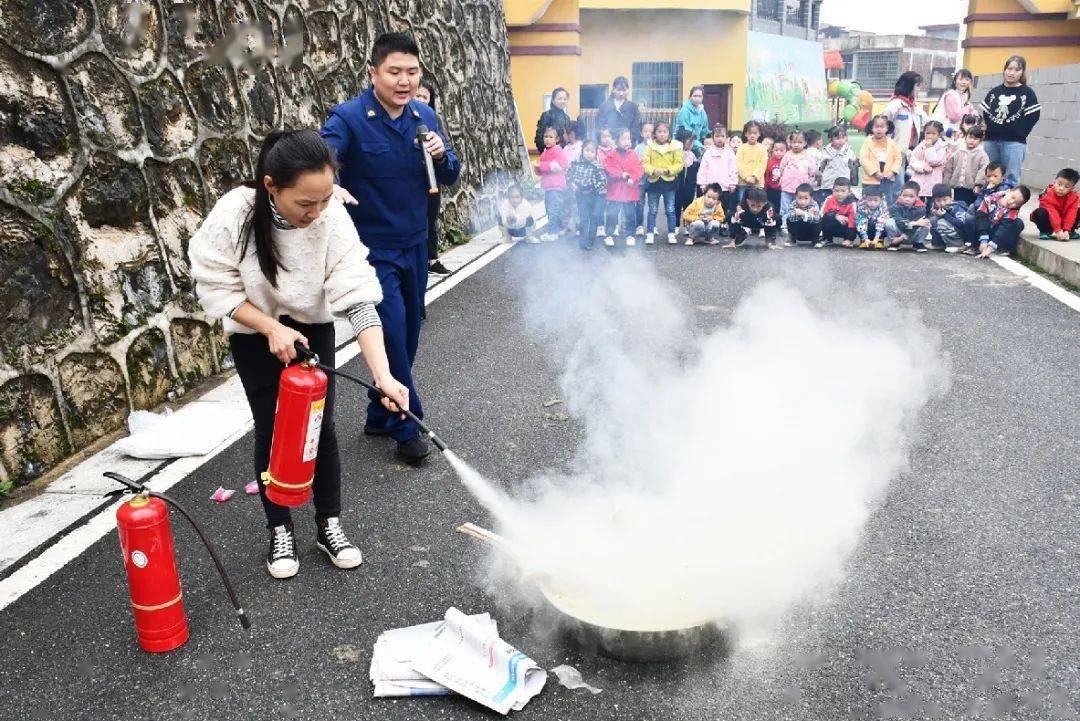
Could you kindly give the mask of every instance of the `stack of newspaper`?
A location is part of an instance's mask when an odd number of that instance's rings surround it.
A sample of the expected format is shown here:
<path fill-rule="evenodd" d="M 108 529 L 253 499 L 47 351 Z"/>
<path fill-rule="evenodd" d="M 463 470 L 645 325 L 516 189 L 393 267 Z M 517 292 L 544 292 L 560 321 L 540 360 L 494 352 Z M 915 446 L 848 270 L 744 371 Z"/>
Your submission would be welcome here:
<path fill-rule="evenodd" d="M 544 687 L 547 675 L 534 661 L 499 638 L 496 622 L 487 613 L 468 616 L 455 608 L 449 608 L 443 621 L 386 631 L 375 642 L 369 675 L 374 684 L 376 697 L 443 695 L 456 692 L 505 715 L 511 710 L 519 710 Z"/>

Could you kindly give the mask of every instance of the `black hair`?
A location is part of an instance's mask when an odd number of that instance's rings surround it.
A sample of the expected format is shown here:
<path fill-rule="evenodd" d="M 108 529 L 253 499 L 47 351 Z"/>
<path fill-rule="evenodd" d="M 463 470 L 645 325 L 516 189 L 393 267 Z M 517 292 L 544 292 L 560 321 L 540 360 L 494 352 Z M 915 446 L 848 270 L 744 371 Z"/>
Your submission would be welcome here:
<path fill-rule="evenodd" d="M 653 124 L 653 128 L 654 136 L 657 129 L 662 126 L 667 128 L 669 132 L 669 138 L 670 140 L 671 127 L 671 123 L 664 121 L 659 121 Z"/>
<path fill-rule="evenodd" d="M 850 183 L 849 178 L 839 177 L 834 180 L 833 188 L 840 187 L 846 187 L 850 188 Z"/>
<path fill-rule="evenodd" d="M 909 97 L 914 97 L 916 86 L 922 82 L 922 77 L 918 72 L 912 71 L 906 71 L 898 77 L 894 87 L 894 94 Z"/>
<path fill-rule="evenodd" d="M 552 101 L 558 93 L 562 92 L 566 94 L 569 101 L 569 91 L 565 87 L 559 86 L 554 89 L 551 94 Z"/>
<path fill-rule="evenodd" d="M 630 134 L 632 143 L 633 141 L 633 132 L 629 128 L 623 127 L 618 127 L 611 130 L 612 139 L 614 140 L 617 146 L 619 141 L 624 134 Z"/>
<path fill-rule="evenodd" d="M 932 128 L 936 129 L 940 139 L 944 134 L 944 128 L 942 123 L 936 120 L 930 120 L 925 123 L 921 132 L 920 133 L 920 140 L 925 138 L 925 132 L 927 128 Z"/>
<path fill-rule="evenodd" d="M 811 146 L 821 138 L 822 136 L 821 132 L 816 130 L 811 129 L 805 132 L 804 136 L 807 144 L 807 146 Z"/>
<path fill-rule="evenodd" d="M 891 136 L 894 131 L 894 124 L 888 117 L 883 114 L 879 114 L 873 116 L 867 123 L 864 131 L 866 135 L 872 135 L 873 127 L 875 125 L 876 121 L 880 119 L 886 121 L 887 131 L 887 135 Z"/>
<path fill-rule="evenodd" d="M 715 192 L 718 196 L 722 196 L 723 191 L 720 184 L 714 182 L 706 186 L 705 192 Z"/>
<path fill-rule="evenodd" d="M 880 185 L 873 184 L 865 186 L 863 190 L 863 198 L 872 197 L 883 197 L 883 193 Z"/>
<path fill-rule="evenodd" d="M 725 137 L 729 136 L 727 127 L 723 125 L 718 123 L 712 129 L 711 133 L 714 137 L 719 134 Z"/>
<path fill-rule="evenodd" d="M 1029 201 L 1031 196 L 1031 192 L 1029 188 L 1025 185 L 1019 185 L 1017 188 L 1020 192 L 1022 196 L 1025 204 Z"/>
<path fill-rule="evenodd" d="M 629 83 L 628 79 L 624 76 L 616 76 L 612 82 L 612 89 L 614 90 L 616 87 L 621 85 L 628 89 L 629 89 Z"/>
<path fill-rule="evenodd" d="M 985 130 L 981 124 L 976 124 L 968 128 L 964 135 L 968 136 L 983 139 L 985 136 Z"/>
<path fill-rule="evenodd" d="M 967 125 L 972 126 L 977 125 L 981 125 L 981 117 L 976 114 L 967 114 L 961 117 L 960 126 Z"/>
<path fill-rule="evenodd" d="M 693 95 L 695 91 L 701 91 L 704 96 L 704 85 L 693 85 L 690 89 L 688 96 L 689 99 Z"/>
<path fill-rule="evenodd" d="M 746 201 L 763 202 L 768 202 L 768 197 L 766 191 L 761 188 L 754 187 L 749 189 L 746 193 Z"/>
<path fill-rule="evenodd" d="M 1023 85 L 1027 85 L 1026 67 L 1027 65 L 1026 60 L 1023 56 L 1017 55 L 1011 55 L 1005 62 L 1003 66 L 1003 72 L 1008 66 L 1008 65 L 1015 62 L 1021 67 L 1021 76 L 1019 82 Z"/>
<path fill-rule="evenodd" d="M 685 143 L 685 141 L 695 137 L 695 134 L 691 131 L 685 128 L 680 128 L 677 132 L 675 136 L 676 140 L 681 143 Z"/>
<path fill-rule="evenodd" d="M 541 137 L 546 136 L 550 130 L 555 136 L 557 145 L 561 140 L 561 134 L 559 131 L 559 129 L 554 126 L 545 126 L 541 134 Z"/>
<path fill-rule="evenodd" d="M 904 183 L 901 187 L 901 192 L 904 190 L 914 190 L 917 196 L 919 195 L 921 190 L 920 186 L 917 182 L 913 181 L 909 181 Z"/>
<path fill-rule="evenodd" d="M 391 53 L 402 53 L 420 58 L 419 48 L 413 37 L 408 33 L 392 32 L 378 36 L 372 46 L 370 57 L 370 63 L 372 67 L 378 68 Z"/>
<path fill-rule="evenodd" d="M 795 190 L 796 194 L 804 192 L 812 194 L 813 192 L 813 186 L 808 183 L 802 183 L 797 186 Z"/>
<path fill-rule="evenodd" d="M 1001 171 L 1004 175 L 1005 171 L 1005 167 L 1001 162 L 997 161 L 992 161 L 987 165 L 985 173 L 996 170 Z"/>
<path fill-rule="evenodd" d="M 292 187 L 299 176 L 305 173 L 320 171 L 328 167 L 338 169 L 333 152 L 316 131 L 308 129 L 288 131 L 273 131 L 262 142 L 253 180 L 244 184 L 255 190 L 255 199 L 242 225 L 241 232 L 242 243 L 240 253 L 241 258 L 246 256 L 250 241 L 254 240 L 255 250 L 262 273 L 275 289 L 278 269 L 284 267 L 280 262 L 273 240 L 273 218 L 269 192 L 264 183 L 264 177 L 269 176 L 276 187 Z"/>
<path fill-rule="evenodd" d="M 419 84 L 429 92 L 430 100 L 427 104 L 429 105 L 434 112 L 437 112 L 437 92 L 434 85 L 426 78 L 422 78 Z"/>
<path fill-rule="evenodd" d="M 565 132 L 572 132 L 576 138 L 581 139 L 585 133 L 585 128 L 583 123 L 579 120 L 574 120 L 569 123 Z"/>
<path fill-rule="evenodd" d="M 761 124 L 757 121 L 751 120 L 744 124 L 743 129 L 743 138 L 744 140 L 747 133 L 750 128 L 756 128 L 758 131 L 759 139 L 763 136 L 763 132 Z"/>
<path fill-rule="evenodd" d="M 972 81 L 974 80 L 973 75 L 969 69 L 961 68 L 955 72 L 949 87 L 952 89 L 956 89 L 956 83 L 959 78 L 964 77 Z M 969 94 L 970 92 L 970 86 L 969 88 Z"/>
<path fill-rule="evenodd" d="M 847 128 L 843 125 L 837 125 L 828 129 L 827 133 L 829 141 L 838 137 L 847 135 Z"/>
<path fill-rule="evenodd" d="M 738 131 L 729 133 L 729 139 L 739 139 L 741 142 L 743 139 L 742 133 Z"/>
<path fill-rule="evenodd" d="M 1075 185 L 1080 179 L 1080 174 L 1076 169 L 1070 168 L 1064 168 L 1056 174 L 1055 178 L 1060 178 Z"/>
<path fill-rule="evenodd" d="M 952 189 L 947 183 L 938 183 L 933 186 L 931 194 L 931 197 L 935 199 L 941 197 L 952 197 Z"/>
<path fill-rule="evenodd" d="M 802 137 L 804 144 L 809 145 L 807 139 L 806 134 L 803 130 L 796 129 L 789 133 L 787 137 L 787 142 L 790 146 L 797 137 Z M 775 139 L 774 143 L 778 141 Z"/>
<path fill-rule="evenodd" d="M 515 182 L 507 186 L 506 193 L 508 198 L 512 193 L 516 192 L 524 196 L 524 192 L 522 186 Z"/>

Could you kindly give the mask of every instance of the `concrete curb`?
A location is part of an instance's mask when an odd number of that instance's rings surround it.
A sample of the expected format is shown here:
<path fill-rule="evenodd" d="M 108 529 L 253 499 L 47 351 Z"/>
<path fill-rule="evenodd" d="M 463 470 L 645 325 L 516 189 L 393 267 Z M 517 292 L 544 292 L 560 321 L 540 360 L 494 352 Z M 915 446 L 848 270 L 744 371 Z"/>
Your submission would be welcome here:
<path fill-rule="evenodd" d="M 1020 217 L 1024 220 L 1025 228 L 1019 241 L 1018 253 L 1024 260 L 1037 266 L 1048 274 L 1068 283 L 1075 287 L 1080 287 L 1080 241 L 1038 240 L 1038 232 L 1033 222 L 1029 220 L 1030 213 L 1038 206 L 1038 190 L 1033 189 L 1031 200 L 1022 208 Z"/>

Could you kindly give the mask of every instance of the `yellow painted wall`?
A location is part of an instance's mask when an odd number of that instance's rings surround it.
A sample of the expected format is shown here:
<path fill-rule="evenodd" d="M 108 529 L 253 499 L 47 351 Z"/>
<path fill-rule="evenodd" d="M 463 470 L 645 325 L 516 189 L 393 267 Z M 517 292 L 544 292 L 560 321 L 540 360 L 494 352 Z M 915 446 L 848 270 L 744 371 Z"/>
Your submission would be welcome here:
<path fill-rule="evenodd" d="M 727 119 L 710 118 L 710 122 L 724 122 L 732 127 L 740 127 L 744 119 L 747 37 L 749 18 L 745 14 L 719 11 L 655 10 L 618 11 L 582 10 L 581 15 L 582 36 L 581 84 L 610 83 L 615 76 L 622 75 L 632 79 L 632 63 L 683 61 L 683 86 L 681 96 L 684 101 L 693 85 L 715 83 L 732 85 L 729 105 L 731 117 Z M 693 27 L 692 37 L 687 31 Z"/>
<path fill-rule="evenodd" d="M 545 95 L 558 86 L 566 87 L 570 93 L 570 103 L 567 110 L 572 118 L 578 116 L 578 88 L 580 81 L 580 55 L 511 55 L 511 83 L 527 147 L 533 151 L 533 135 L 540 116 L 544 110 L 543 101 Z M 511 29 L 509 39 L 511 48 L 546 46 L 580 46 L 580 35 L 576 32 L 535 32 L 527 28 Z M 543 15 L 537 20 L 537 24 L 577 24 L 579 20 L 577 0 L 552 0 L 546 7 Z M 518 0 L 505 0 L 508 13 L 512 4 L 523 4 Z"/>
<path fill-rule="evenodd" d="M 1047 20 L 1032 15 L 1031 20 L 1020 21 L 1012 20 L 1001 21 L 977 20 L 968 22 L 966 36 L 970 38 L 1060 36 L 1072 39 L 1059 46 L 1029 46 L 1019 42 L 1000 47 L 964 47 L 963 65 L 977 75 L 1000 73 L 1006 58 L 1014 53 L 1024 56 L 1030 69 L 1042 67 L 1080 63 L 1080 20 Z M 1071 0 L 969 0 L 968 15 L 991 13 L 1028 13 L 1036 9 L 1040 12 L 1067 12 Z"/>

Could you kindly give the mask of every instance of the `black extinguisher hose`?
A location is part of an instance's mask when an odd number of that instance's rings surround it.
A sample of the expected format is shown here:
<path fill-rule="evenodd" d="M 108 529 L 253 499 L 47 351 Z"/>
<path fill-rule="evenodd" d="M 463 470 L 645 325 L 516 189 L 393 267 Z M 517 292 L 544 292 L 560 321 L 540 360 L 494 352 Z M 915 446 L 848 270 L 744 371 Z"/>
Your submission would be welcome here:
<path fill-rule="evenodd" d="M 167 495 L 149 490 L 142 484 L 112 471 L 103 473 L 103 475 L 124 485 L 134 492 L 158 498 L 172 506 L 184 516 L 192 526 L 205 546 L 216 567 L 238 616 L 239 621 L 244 629 L 250 629 L 250 621 L 242 607 L 233 586 L 215 549 L 201 527 L 187 510 L 176 501 Z"/>
<path fill-rule="evenodd" d="M 333 368 L 321 362 L 318 355 L 297 341 L 295 347 L 301 361 L 326 372 L 352 381 L 383 398 L 391 400 L 389 396 L 375 385 L 358 377 Z M 400 407 L 400 411 L 413 421 L 440 451 L 444 451 L 448 449 L 447 445 L 411 411 Z"/>

